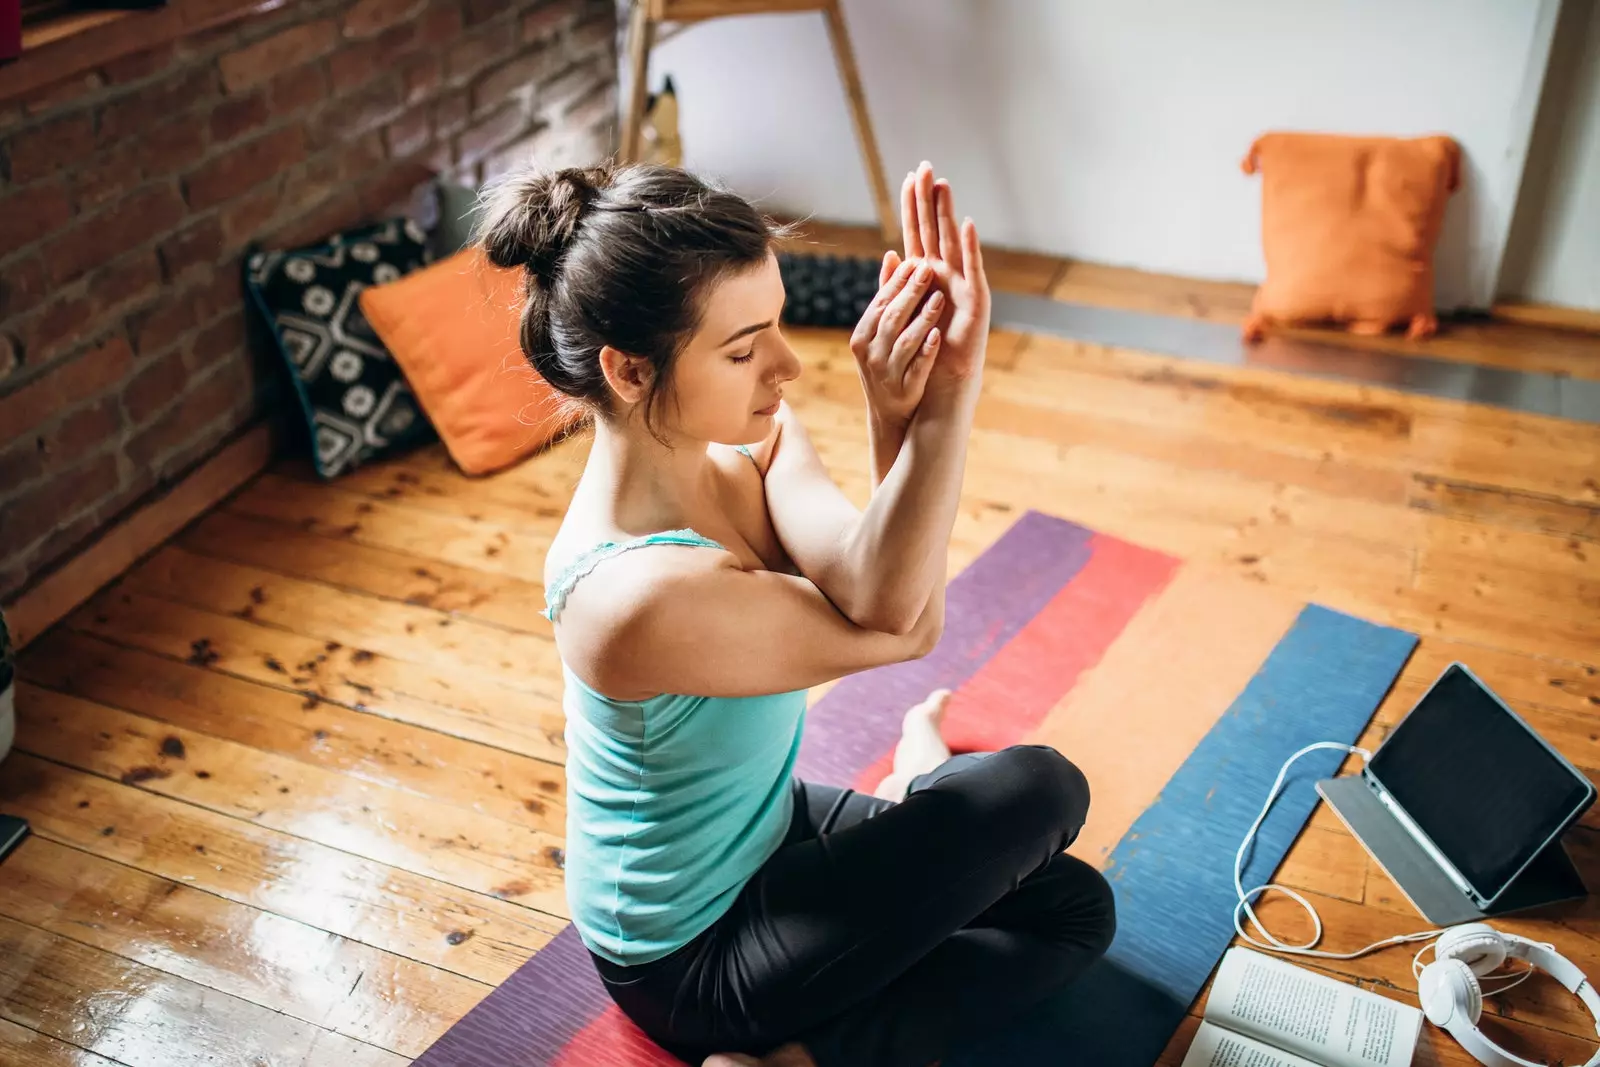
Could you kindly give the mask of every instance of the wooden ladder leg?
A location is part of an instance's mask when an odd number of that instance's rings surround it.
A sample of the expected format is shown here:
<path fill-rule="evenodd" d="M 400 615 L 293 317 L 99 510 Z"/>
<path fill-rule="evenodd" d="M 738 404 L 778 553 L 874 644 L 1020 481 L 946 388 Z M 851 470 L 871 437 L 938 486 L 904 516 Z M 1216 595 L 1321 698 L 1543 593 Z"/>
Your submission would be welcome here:
<path fill-rule="evenodd" d="M 881 159 L 871 125 L 864 95 L 839 0 L 828 0 L 823 12 L 826 19 L 831 43 L 843 82 L 858 141 L 880 219 L 880 224 L 885 240 L 893 244 L 898 242 L 900 235 L 899 217 L 890 195 Z"/>
<path fill-rule="evenodd" d="M 625 163 L 637 161 L 640 157 L 640 141 L 642 124 L 648 95 L 648 63 L 656 26 L 649 13 L 650 0 L 633 0 L 630 18 L 629 43 L 630 83 L 628 104 L 624 113 L 619 152 L 620 160 Z"/>

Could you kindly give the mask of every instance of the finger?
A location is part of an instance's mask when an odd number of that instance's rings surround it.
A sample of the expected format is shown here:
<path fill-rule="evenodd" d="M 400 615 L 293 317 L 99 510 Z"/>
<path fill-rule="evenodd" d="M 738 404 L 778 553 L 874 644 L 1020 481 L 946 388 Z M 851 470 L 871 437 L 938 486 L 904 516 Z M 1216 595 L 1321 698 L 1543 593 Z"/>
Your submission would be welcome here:
<path fill-rule="evenodd" d="M 925 160 L 916 173 L 916 204 L 918 228 L 924 256 L 937 256 L 939 247 L 937 225 L 933 195 L 933 173 L 931 165 Z"/>
<path fill-rule="evenodd" d="M 936 328 L 939 317 L 943 310 L 944 298 L 942 293 L 935 292 L 924 305 L 922 311 L 916 315 L 896 339 L 891 349 L 889 360 L 889 373 L 893 381 L 902 381 L 910 363 L 921 349 L 929 333 Z"/>
<path fill-rule="evenodd" d="M 986 308 L 989 300 L 989 288 L 984 267 L 980 244 L 975 224 L 969 216 L 963 223 L 961 234 L 961 241 L 965 266 L 963 275 L 973 286 L 974 291 L 978 296 L 981 307 Z"/>
<path fill-rule="evenodd" d="M 902 290 L 916 265 L 908 260 L 902 262 L 882 286 L 864 313 L 852 335 L 851 346 L 853 351 L 869 342 L 878 332 L 880 320 L 887 306 Z"/>
<path fill-rule="evenodd" d="M 906 393 L 915 395 L 925 389 L 930 372 L 935 364 L 942 341 L 942 332 L 936 326 L 929 333 L 908 366 L 901 386 Z M 928 699 L 935 699 L 940 690 Z"/>
<path fill-rule="evenodd" d="M 958 275 L 962 269 L 962 256 L 959 233 L 954 210 L 952 189 L 948 180 L 940 179 L 935 183 L 936 205 L 936 220 L 939 237 L 940 255 Z"/>
<path fill-rule="evenodd" d="M 932 282 L 932 270 L 924 264 L 919 266 L 911 278 L 889 302 L 878 323 L 876 334 L 878 338 L 891 342 L 903 332 L 910 321 Z"/>
<path fill-rule="evenodd" d="M 902 261 L 893 249 L 886 251 L 880 271 L 880 289 L 891 278 Z"/>
<path fill-rule="evenodd" d="M 924 256 L 917 213 L 917 207 L 915 190 L 916 172 L 908 172 L 902 186 L 901 197 L 902 236 L 906 259 L 918 259 Z"/>

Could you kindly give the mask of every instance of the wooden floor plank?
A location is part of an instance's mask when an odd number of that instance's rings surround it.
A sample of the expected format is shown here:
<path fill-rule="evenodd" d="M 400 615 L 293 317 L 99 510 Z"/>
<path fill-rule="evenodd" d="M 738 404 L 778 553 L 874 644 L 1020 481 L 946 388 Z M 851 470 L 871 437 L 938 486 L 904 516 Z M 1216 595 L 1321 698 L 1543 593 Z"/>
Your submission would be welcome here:
<path fill-rule="evenodd" d="M 394 551 L 352 545 L 348 540 L 316 534 L 281 522 L 218 510 L 196 523 L 175 541 L 189 551 L 358 592 L 473 618 L 521 631 L 550 635 L 551 625 L 540 613 L 545 605 L 542 581 L 480 571 Z"/>
<path fill-rule="evenodd" d="M 36 834 L 125 865 L 483 982 L 499 984 L 567 924 L 541 912 L 416 875 L 301 838 L 21 753 L 13 753 L 0 767 L 0 798 L 8 812 L 28 818 Z"/>
<path fill-rule="evenodd" d="M 277 916 L 35 836 L 8 857 L 0 884 L 0 915 L 321 1028 L 413 1058 L 492 989 L 487 985 Z"/>
<path fill-rule="evenodd" d="M 560 700 L 560 662 L 552 640 L 421 607 L 365 595 L 193 553 L 169 545 L 128 573 L 119 586 L 226 615 L 230 614 L 308 637 L 423 665 L 442 675 L 488 679 L 507 687 Z"/>
<path fill-rule="evenodd" d="M 0 1017 L 132 1067 L 212 1067 L 220 1062 L 237 1064 L 291 1062 L 304 1067 L 404 1067 L 406 1058 L 266 1009 L 208 987 L 6 918 L 0 918 L 0 1002 Z"/>
<path fill-rule="evenodd" d="M 8 1067 L 125 1067 L 117 1062 L 0 1017 L 0 1050 Z"/>
<path fill-rule="evenodd" d="M 273 753 L 351 778 L 403 790 L 450 807 L 473 811 L 561 836 L 565 831 L 565 778 L 563 765 L 529 758 L 425 729 L 354 711 L 323 701 L 309 707 L 298 694 L 251 683 L 201 666 L 176 661 L 74 632 L 57 631 L 45 636 L 25 667 L 24 679 L 36 685 L 269 753 Z M 137 645 L 138 633 L 124 630 L 123 637 Z"/>
<path fill-rule="evenodd" d="M 564 719 L 556 697 L 513 689 L 463 671 L 450 671 L 343 644 L 135 592 L 125 585 L 108 590 L 67 620 L 69 628 L 117 643 L 147 650 L 296 694 L 307 711 L 324 701 L 540 759 L 564 760 Z"/>
<path fill-rule="evenodd" d="M 18 683 L 17 747 L 22 751 L 378 862 L 469 890 L 521 903 L 557 917 L 566 917 L 560 837 L 467 810 L 445 808 L 422 797 L 74 697 Z"/>

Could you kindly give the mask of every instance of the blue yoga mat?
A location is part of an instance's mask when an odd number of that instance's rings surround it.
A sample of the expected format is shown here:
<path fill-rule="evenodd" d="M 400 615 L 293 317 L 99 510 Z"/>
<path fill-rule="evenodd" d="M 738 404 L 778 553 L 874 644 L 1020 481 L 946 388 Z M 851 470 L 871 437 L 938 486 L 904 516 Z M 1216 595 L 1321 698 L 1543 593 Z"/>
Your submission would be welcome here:
<path fill-rule="evenodd" d="M 942 1067 L 988 1067 L 1029 1064 L 1098 1067 L 1149 1067 L 1157 1060 L 1233 937 L 1233 858 L 1285 760 L 1304 745 L 1323 740 L 1355 743 L 1418 641 L 1414 635 L 1308 605 L 1243 690 L 1113 851 L 1106 872 L 1118 902 L 1118 931 L 1108 955 L 1071 986 L 1040 1005 L 1012 1026 L 973 1042 L 947 1057 Z M 1268 881 L 1305 825 L 1318 799 L 1312 783 L 1335 773 L 1343 758 L 1337 751 L 1319 751 L 1297 761 L 1285 790 L 1261 827 L 1244 873 L 1247 887 Z"/>

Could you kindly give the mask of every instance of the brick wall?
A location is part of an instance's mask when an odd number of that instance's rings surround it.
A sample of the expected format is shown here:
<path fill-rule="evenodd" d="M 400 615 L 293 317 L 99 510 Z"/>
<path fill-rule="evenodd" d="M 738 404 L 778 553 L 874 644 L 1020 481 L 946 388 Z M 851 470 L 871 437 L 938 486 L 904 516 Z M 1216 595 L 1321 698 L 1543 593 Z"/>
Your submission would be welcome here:
<path fill-rule="evenodd" d="M 9 599 L 119 516 L 186 472 L 255 418 L 281 410 L 286 372 L 248 347 L 239 277 L 240 252 L 249 242 L 288 246 L 403 208 L 433 172 L 476 183 L 528 158 L 555 165 L 598 159 L 612 151 L 615 104 L 615 10 L 612 0 L 295 0 L 282 8 L 84 71 L 21 100 L 0 100 L 0 600 Z"/>

